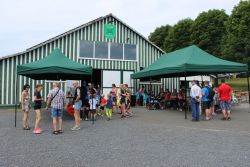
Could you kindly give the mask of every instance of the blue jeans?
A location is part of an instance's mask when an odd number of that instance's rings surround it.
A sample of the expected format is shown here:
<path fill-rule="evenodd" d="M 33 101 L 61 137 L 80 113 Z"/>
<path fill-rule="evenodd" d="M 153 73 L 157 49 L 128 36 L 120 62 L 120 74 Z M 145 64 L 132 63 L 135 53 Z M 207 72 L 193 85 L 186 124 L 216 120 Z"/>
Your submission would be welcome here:
<path fill-rule="evenodd" d="M 51 108 L 51 114 L 52 118 L 62 118 L 63 114 L 63 109 L 61 109 Z"/>
<path fill-rule="evenodd" d="M 196 102 L 194 98 L 192 98 L 191 103 L 192 116 L 192 120 L 198 121 L 199 119 L 200 109 L 199 105 L 200 107 L 200 102 Z"/>

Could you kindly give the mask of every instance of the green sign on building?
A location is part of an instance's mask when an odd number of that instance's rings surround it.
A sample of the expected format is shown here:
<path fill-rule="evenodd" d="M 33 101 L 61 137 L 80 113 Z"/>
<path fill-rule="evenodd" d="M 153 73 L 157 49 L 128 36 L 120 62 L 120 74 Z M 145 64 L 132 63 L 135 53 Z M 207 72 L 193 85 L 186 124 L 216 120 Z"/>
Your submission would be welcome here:
<path fill-rule="evenodd" d="M 115 25 L 111 24 L 105 24 L 104 27 L 104 36 L 109 39 L 113 39 L 115 37 L 116 33 L 116 29 Z"/>

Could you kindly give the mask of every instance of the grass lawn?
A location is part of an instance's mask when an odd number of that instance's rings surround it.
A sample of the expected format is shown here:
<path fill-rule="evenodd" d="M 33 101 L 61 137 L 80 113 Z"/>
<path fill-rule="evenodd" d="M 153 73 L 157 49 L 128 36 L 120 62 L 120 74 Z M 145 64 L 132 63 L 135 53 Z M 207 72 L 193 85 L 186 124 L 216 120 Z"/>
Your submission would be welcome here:
<path fill-rule="evenodd" d="M 247 91 L 248 90 L 247 85 L 247 78 L 234 78 L 230 79 L 226 79 L 226 83 L 227 83 L 235 90 L 243 91 Z"/>

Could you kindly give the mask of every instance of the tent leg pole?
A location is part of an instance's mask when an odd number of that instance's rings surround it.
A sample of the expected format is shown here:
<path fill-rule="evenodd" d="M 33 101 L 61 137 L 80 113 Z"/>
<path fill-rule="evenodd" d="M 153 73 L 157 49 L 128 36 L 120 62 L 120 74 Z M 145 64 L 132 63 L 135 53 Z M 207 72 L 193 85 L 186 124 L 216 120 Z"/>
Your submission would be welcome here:
<path fill-rule="evenodd" d="M 185 112 L 185 119 L 187 119 L 187 112 L 188 106 L 187 103 L 188 105 L 187 100 L 187 85 L 186 76 L 186 72 L 185 74 L 185 101 L 186 105 Z"/>
<path fill-rule="evenodd" d="M 150 76 L 150 89 L 149 87 L 150 91 L 149 102 L 149 110 L 151 110 L 151 103 L 152 89 L 152 83 L 151 85 L 152 81 L 152 78 Z"/>
<path fill-rule="evenodd" d="M 249 109 L 250 107 L 250 83 L 249 79 L 250 75 L 250 71 L 247 72 L 247 77 L 248 91 L 248 97 Z M 249 112 L 250 114 L 250 111 Z"/>
<path fill-rule="evenodd" d="M 17 74 L 16 75 L 16 83 L 15 87 L 16 93 L 15 91 L 16 96 L 15 103 L 15 127 L 16 129 L 17 121 L 17 116 L 18 102 L 18 96 L 19 92 L 18 94 L 19 90 L 18 91 L 19 87 L 18 80 L 19 78 Z"/>

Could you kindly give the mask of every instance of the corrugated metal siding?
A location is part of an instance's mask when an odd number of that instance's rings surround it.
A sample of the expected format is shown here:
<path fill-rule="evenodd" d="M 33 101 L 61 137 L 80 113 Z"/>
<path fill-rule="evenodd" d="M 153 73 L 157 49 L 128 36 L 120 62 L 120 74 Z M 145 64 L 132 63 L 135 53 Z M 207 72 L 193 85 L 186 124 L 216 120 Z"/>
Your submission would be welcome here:
<path fill-rule="evenodd" d="M 91 66 L 96 69 L 123 70 L 128 70 L 139 71 L 140 67 L 146 67 L 158 59 L 162 52 L 157 48 L 144 39 L 139 35 L 121 22 L 111 16 L 106 18 L 105 18 L 86 26 L 71 33 L 63 36 L 48 43 L 29 51 L 19 55 L 11 57 L 1 60 L 1 93 L 0 100 L 1 104 L 15 104 L 15 87 L 16 65 L 21 64 L 29 63 L 41 59 L 49 54 L 55 48 L 60 48 L 65 55 L 71 59 L 80 63 L 91 65 Z M 104 60 L 82 59 L 78 59 L 79 51 L 79 40 L 102 41 L 109 42 L 104 36 L 104 24 L 106 24 L 113 19 L 113 24 L 115 24 L 117 30 L 115 38 L 110 41 L 111 42 L 119 43 L 136 44 L 138 48 L 138 55 L 139 59 L 138 62 L 128 61 L 114 61 Z M 45 96 L 51 88 L 51 84 L 47 83 L 44 81 L 35 81 L 25 77 L 19 75 L 19 101 L 20 99 L 22 86 L 27 83 L 31 85 L 31 95 L 33 95 L 34 88 L 37 83 L 41 83 L 45 86 L 42 92 L 42 95 Z M 177 87 L 177 83 L 178 79 L 163 79 L 162 82 L 164 88 L 172 89 Z M 139 80 L 135 80 L 135 89 L 139 89 Z M 161 86 L 154 86 L 154 91 L 159 91 Z M 65 84 L 61 84 L 62 88 L 66 90 Z"/>

